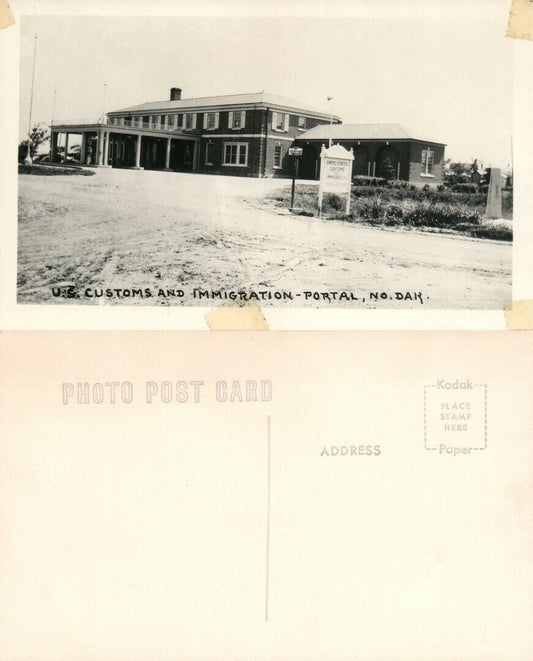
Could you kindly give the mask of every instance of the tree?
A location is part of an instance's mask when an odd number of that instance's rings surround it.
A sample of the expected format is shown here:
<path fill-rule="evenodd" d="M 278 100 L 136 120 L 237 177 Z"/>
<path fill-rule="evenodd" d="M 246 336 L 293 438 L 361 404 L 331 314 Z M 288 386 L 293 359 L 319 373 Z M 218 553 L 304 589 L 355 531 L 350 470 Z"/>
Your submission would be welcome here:
<path fill-rule="evenodd" d="M 387 180 L 392 180 L 396 178 L 396 171 L 389 156 L 386 156 L 380 165 L 378 171 L 378 176 L 385 178 Z"/>
<path fill-rule="evenodd" d="M 39 123 L 34 125 L 30 133 L 30 155 L 32 160 L 38 150 L 39 146 L 48 141 L 50 137 L 46 124 Z M 27 157 L 28 151 L 28 140 L 26 139 L 19 143 L 18 152 L 18 159 L 20 163 Z"/>

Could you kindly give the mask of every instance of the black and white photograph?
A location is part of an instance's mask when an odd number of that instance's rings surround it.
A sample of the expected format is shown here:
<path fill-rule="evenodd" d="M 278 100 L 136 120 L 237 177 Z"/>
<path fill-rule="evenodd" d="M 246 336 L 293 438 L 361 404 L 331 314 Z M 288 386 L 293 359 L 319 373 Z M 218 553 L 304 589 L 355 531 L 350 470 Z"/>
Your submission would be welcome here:
<path fill-rule="evenodd" d="M 378 310 L 502 310 L 513 298 L 513 240 L 518 220 L 514 212 L 516 141 L 513 113 L 515 41 L 505 35 L 509 7 L 500 0 L 481 3 L 354 3 L 350 14 L 259 15 L 255 13 L 151 16 L 90 12 L 67 14 L 30 11 L 20 19 L 16 306 L 112 306 L 185 308 L 254 304 L 264 309 Z"/>

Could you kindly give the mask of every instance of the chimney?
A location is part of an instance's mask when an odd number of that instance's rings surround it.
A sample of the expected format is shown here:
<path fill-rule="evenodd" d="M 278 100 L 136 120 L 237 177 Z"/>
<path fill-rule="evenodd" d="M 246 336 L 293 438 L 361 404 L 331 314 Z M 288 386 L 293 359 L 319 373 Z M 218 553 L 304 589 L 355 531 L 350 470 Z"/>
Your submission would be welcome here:
<path fill-rule="evenodd" d="M 172 101 L 177 100 L 181 100 L 181 92 L 182 92 L 181 88 L 178 88 L 174 87 L 170 89 L 170 100 Z"/>

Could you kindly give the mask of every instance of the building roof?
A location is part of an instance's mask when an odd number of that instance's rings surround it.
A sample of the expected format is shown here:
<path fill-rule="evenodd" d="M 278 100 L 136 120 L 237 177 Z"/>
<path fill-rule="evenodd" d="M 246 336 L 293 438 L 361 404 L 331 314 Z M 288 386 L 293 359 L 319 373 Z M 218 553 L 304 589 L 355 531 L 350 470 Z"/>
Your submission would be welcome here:
<path fill-rule="evenodd" d="M 261 92 L 191 98 L 172 101 L 168 100 L 149 102 L 116 110 L 111 113 L 164 111 L 165 110 L 185 110 L 195 108 L 205 108 L 225 106 L 260 105 L 267 107 L 278 107 L 300 111 L 329 118 L 329 114 L 312 107 L 307 106 L 293 99 L 261 91 Z M 340 120 L 338 116 L 332 115 L 335 120 Z"/>
<path fill-rule="evenodd" d="M 334 124 L 330 126 L 329 124 L 319 125 L 298 136 L 297 140 L 329 140 L 330 136 L 332 140 L 422 140 L 413 135 L 398 124 L 390 123 L 392 124 Z M 435 144 L 445 144 L 440 142 L 432 140 L 424 139 L 423 141 Z"/>

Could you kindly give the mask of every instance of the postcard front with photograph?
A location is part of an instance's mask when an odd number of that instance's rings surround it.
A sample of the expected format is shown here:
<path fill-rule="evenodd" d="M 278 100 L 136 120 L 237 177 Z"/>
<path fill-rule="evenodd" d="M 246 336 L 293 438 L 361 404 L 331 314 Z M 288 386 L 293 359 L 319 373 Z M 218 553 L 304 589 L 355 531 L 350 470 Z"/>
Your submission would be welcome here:
<path fill-rule="evenodd" d="M 507 12 L 503 3 L 493 3 L 471 23 L 475 3 L 460 13 L 454 3 L 440 4 L 437 14 L 417 3 L 405 3 L 401 11 L 378 12 L 357 4 L 349 15 L 244 15 L 162 16 L 32 13 L 21 16 L 16 289 L 17 306 L 117 306 L 179 309 L 253 303 L 265 310 L 451 310 L 474 311 L 501 310 L 513 299 L 514 160 L 513 153 L 513 40 L 504 36 Z"/>

